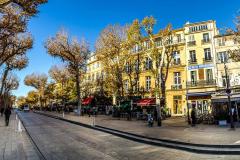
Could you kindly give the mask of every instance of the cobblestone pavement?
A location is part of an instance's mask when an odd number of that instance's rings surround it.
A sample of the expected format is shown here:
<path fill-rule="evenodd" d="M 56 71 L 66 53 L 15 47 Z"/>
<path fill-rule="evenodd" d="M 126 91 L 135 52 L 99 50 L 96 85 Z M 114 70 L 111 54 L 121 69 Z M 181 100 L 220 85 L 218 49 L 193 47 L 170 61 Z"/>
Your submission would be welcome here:
<path fill-rule="evenodd" d="M 192 127 L 187 124 L 183 118 L 171 118 L 162 122 L 164 126 L 158 127 L 155 122 L 154 127 L 148 127 L 146 121 L 139 121 L 135 120 L 129 121 L 125 119 L 114 118 L 110 116 L 98 115 L 95 119 L 95 124 L 119 130 L 133 133 L 151 137 L 158 138 L 168 139 L 187 142 L 191 143 L 210 144 L 240 144 L 240 128 L 236 128 L 235 130 L 230 130 L 229 127 L 221 127 L 214 125 L 197 125 L 196 127 Z M 64 118 L 92 125 L 93 121 L 93 117 L 88 117 L 87 115 L 83 116 L 79 116 L 72 114 L 65 114 Z M 44 112 L 46 113 L 55 115 L 63 117 L 62 115 L 55 112 Z"/>
<path fill-rule="evenodd" d="M 42 115 L 31 113 L 21 113 L 21 116 L 28 130 L 37 144 L 40 149 L 48 160 L 117 160 L 186 160 L 239 160 L 239 156 L 211 155 L 200 154 L 196 154 L 178 150 L 159 147 L 153 146 L 131 141 L 102 132 L 97 131 L 83 127 L 59 120 L 47 117 Z"/>
<path fill-rule="evenodd" d="M 21 132 L 17 132 L 17 127 L 18 123 L 17 122 L 15 113 L 12 112 L 12 114 L 10 118 L 10 124 L 6 128 L 5 123 L 4 116 L 0 118 L 0 160 L 38 160 L 40 159 L 28 136 L 23 128 L 22 127 L 23 131 Z"/>

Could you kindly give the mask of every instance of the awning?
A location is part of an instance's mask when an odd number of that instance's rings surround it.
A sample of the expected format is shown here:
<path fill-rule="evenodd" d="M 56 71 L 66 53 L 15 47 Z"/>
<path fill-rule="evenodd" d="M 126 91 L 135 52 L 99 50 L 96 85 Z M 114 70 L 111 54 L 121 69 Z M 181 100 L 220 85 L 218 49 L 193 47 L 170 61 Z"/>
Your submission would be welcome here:
<path fill-rule="evenodd" d="M 85 98 L 82 102 L 82 105 L 89 105 L 92 101 L 94 98 L 95 97 L 87 97 L 89 98 Z"/>
<path fill-rule="evenodd" d="M 146 99 L 141 99 L 137 101 L 137 106 L 151 106 L 156 105 L 156 99 L 154 98 L 144 98 Z"/>
<path fill-rule="evenodd" d="M 120 108 L 123 109 L 129 109 L 131 106 L 131 101 L 122 101 L 124 102 L 120 102 Z"/>
<path fill-rule="evenodd" d="M 204 99 L 210 99 L 212 94 L 214 93 L 212 92 L 195 92 L 191 93 L 187 93 L 187 95 L 186 95 L 188 100 Z"/>
<path fill-rule="evenodd" d="M 213 103 L 224 102 L 228 102 L 228 97 L 225 95 L 214 95 L 211 99 L 211 100 Z M 230 99 L 232 102 L 235 101 L 240 102 L 240 94 L 234 94 L 236 95 L 232 95 L 231 94 Z"/>
<path fill-rule="evenodd" d="M 188 97 L 193 96 L 210 96 L 214 93 L 212 92 L 196 92 L 194 93 L 187 93 L 187 96 L 190 96 Z"/>

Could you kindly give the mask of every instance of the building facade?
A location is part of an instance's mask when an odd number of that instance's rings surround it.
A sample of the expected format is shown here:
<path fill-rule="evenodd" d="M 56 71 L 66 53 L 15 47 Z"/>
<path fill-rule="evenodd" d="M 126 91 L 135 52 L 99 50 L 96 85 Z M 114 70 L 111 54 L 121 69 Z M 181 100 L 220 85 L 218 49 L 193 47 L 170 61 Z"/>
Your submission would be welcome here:
<path fill-rule="evenodd" d="M 177 49 L 173 53 L 173 58 L 170 64 L 168 76 L 166 82 L 166 107 L 170 109 L 171 115 L 178 116 L 187 115 L 188 111 L 193 107 L 196 107 L 198 114 L 209 113 L 211 110 L 212 102 L 216 101 L 221 94 L 217 92 L 226 88 L 226 81 L 224 64 L 226 64 L 229 73 L 231 86 L 235 93 L 235 97 L 239 95 L 238 91 L 234 89 L 240 87 L 240 62 L 236 62 L 230 61 L 227 52 L 232 49 L 236 48 L 240 45 L 234 42 L 232 35 L 221 36 L 217 28 L 215 20 L 206 21 L 197 23 L 186 23 L 182 28 L 174 30 L 174 35 L 171 43 L 177 45 Z M 156 97 L 155 91 L 156 77 L 151 69 L 154 67 L 154 62 L 143 52 L 139 46 L 135 46 L 132 50 L 132 54 L 135 58 L 134 63 L 136 65 L 129 67 L 129 63 L 126 63 L 126 71 L 123 76 L 123 83 L 125 94 L 128 96 L 130 85 L 134 82 L 134 88 L 132 88 L 132 94 L 144 98 Z M 86 82 L 95 82 L 103 72 L 103 68 L 100 61 L 97 60 L 95 55 L 92 55 L 88 61 L 87 70 L 85 78 Z M 156 34 L 155 39 L 156 46 L 161 50 L 161 42 L 157 40 L 161 38 Z M 138 80 L 133 81 L 136 76 L 136 72 L 132 73 L 135 76 L 129 75 L 133 68 L 138 71 L 137 74 Z M 148 40 L 147 39 L 144 45 L 148 50 Z M 97 90 L 96 86 L 95 88 L 91 90 L 93 92 Z"/>

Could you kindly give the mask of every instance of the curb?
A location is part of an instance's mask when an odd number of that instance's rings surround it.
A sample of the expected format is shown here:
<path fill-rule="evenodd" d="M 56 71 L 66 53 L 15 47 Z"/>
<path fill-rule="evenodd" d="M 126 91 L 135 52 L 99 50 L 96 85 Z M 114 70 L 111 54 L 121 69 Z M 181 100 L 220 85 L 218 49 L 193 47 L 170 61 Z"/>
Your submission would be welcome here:
<path fill-rule="evenodd" d="M 120 137 L 137 142 L 143 143 L 146 144 L 158 146 L 182 150 L 196 153 L 213 154 L 234 155 L 240 155 L 240 145 L 218 145 L 202 144 L 190 143 L 178 141 L 163 139 L 154 138 L 136 134 L 131 133 L 118 130 L 97 125 L 93 126 L 79 122 L 78 122 L 71 120 L 66 119 L 58 116 L 50 115 L 46 113 L 43 113 L 34 111 L 34 113 L 49 117 L 67 122 L 74 124 L 91 129 L 111 134 Z"/>

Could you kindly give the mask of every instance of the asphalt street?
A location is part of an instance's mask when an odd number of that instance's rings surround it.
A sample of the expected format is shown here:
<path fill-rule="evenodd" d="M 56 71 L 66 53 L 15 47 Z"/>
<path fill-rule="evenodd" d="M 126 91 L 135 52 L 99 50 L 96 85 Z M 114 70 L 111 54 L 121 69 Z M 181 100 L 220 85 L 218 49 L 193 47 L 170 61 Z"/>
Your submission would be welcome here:
<path fill-rule="evenodd" d="M 148 145 L 124 139 L 113 135 L 90 129 L 59 120 L 51 118 L 41 115 L 33 113 L 19 113 L 24 123 L 26 128 L 41 151 L 48 160 L 136 160 L 197 160 L 205 160 L 209 159 L 214 160 L 216 159 L 221 160 L 239 160 L 240 156 L 220 155 L 197 154 L 178 150 L 172 149 Z"/>

